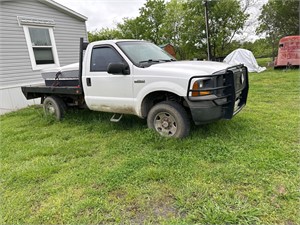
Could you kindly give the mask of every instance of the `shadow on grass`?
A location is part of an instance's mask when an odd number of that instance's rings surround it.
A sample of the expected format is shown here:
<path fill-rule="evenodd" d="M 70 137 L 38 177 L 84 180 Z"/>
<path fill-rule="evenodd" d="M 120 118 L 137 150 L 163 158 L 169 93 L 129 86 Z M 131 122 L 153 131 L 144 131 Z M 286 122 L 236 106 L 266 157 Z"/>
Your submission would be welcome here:
<path fill-rule="evenodd" d="M 65 115 L 64 119 L 60 122 L 48 118 L 44 116 L 42 107 L 32 106 L 31 107 L 15 112 L 10 113 L 0 117 L 2 119 L 22 116 L 24 123 L 39 124 L 38 126 L 51 126 L 59 123 L 65 126 L 81 128 L 88 131 L 96 131 L 109 132 L 128 131 L 145 133 L 156 141 L 166 140 L 155 133 L 154 131 L 147 129 L 147 124 L 146 119 L 142 119 L 134 115 L 124 115 L 120 121 L 116 123 L 110 121 L 110 119 L 113 115 L 113 113 L 99 112 L 91 111 L 87 109 L 81 109 L 73 108 L 69 109 Z M 198 139 L 203 140 L 213 138 L 217 138 L 221 141 L 225 141 L 243 135 L 247 135 L 251 130 L 255 133 L 255 119 L 242 115 L 237 115 L 231 120 L 221 120 L 208 124 L 198 125 L 197 127 L 191 120 L 191 128 L 190 135 L 183 140 L 191 140 Z"/>
<path fill-rule="evenodd" d="M 133 132 L 140 131 L 143 133 L 155 133 L 154 135 L 150 135 L 152 138 L 165 140 L 165 138 L 155 137 L 156 133 L 148 129 L 146 119 L 142 119 L 134 115 L 124 115 L 120 121 L 116 123 L 110 121 L 110 119 L 113 115 L 113 113 L 99 112 L 91 111 L 87 109 L 82 109 L 70 108 L 61 123 L 71 127 L 82 127 L 86 130 L 91 131 L 96 131 L 101 128 L 102 132 L 130 131 Z M 237 116 L 230 120 L 221 120 L 208 124 L 198 125 L 197 127 L 191 120 L 191 128 L 190 135 L 186 139 L 199 139 L 203 140 L 213 138 L 219 138 L 220 141 L 224 141 L 245 134 L 250 130 L 253 129 L 254 119 L 247 117 Z M 34 115 L 39 114 L 39 120 L 42 120 L 45 125 L 53 125 L 59 122 L 47 119 L 43 114 L 41 109 L 35 107 L 31 107 L 28 109 L 23 111 L 24 116 L 28 116 L 32 117 L 32 111 L 39 111 Z"/>
<path fill-rule="evenodd" d="M 131 129 L 137 130 L 142 128 L 142 127 L 146 128 L 147 127 L 146 122 L 147 121 L 139 118 L 139 117 L 132 115 L 123 115 L 122 119 L 118 122 L 111 122 L 110 120 L 113 115 L 113 113 L 100 112 L 91 111 L 87 109 L 70 109 L 66 115 L 64 119 L 64 122 L 69 124 L 72 125 L 86 125 L 95 126 L 99 125 L 107 127 L 108 126 L 112 128 L 112 129 L 125 130 L 133 130 Z"/>
<path fill-rule="evenodd" d="M 197 126 L 193 124 L 191 128 L 191 135 L 194 136 L 200 136 L 204 139 L 211 137 L 217 137 L 225 139 L 243 135 L 244 134 L 245 134 L 251 130 L 253 130 L 253 125 L 255 122 L 255 120 L 251 118 L 244 117 L 240 117 L 231 119 L 232 120 L 221 120 L 217 121 L 207 124 L 199 125 Z"/>

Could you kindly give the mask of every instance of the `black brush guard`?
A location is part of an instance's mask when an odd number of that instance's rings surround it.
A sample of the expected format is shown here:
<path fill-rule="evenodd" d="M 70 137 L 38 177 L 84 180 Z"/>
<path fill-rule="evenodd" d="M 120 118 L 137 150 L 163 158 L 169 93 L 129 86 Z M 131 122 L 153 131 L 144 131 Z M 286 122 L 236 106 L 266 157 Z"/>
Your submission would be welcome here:
<path fill-rule="evenodd" d="M 248 76 L 248 72 L 247 68 L 243 65 L 239 65 L 237 66 L 230 67 L 223 73 L 216 73 L 211 75 L 199 76 L 195 76 L 189 79 L 187 96 L 188 100 L 192 102 L 196 102 L 213 101 L 216 106 L 221 106 L 223 110 L 223 119 L 230 119 L 236 114 L 241 111 L 246 104 L 249 86 Z M 193 86 L 192 82 L 198 79 L 209 79 L 213 80 L 214 87 L 204 88 L 200 88 L 196 90 L 190 88 Z M 192 94 L 194 92 L 200 92 L 202 91 L 209 91 L 213 93 L 210 95 L 193 97 Z"/>

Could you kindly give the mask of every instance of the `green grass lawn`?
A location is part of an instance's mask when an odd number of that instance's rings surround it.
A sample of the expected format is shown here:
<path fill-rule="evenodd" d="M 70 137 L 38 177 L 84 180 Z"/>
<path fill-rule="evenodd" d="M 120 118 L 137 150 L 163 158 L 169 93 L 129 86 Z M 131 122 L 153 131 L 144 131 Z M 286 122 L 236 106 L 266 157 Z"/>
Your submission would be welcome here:
<path fill-rule="evenodd" d="M 184 140 L 166 139 L 158 136 L 147 128 L 146 122 L 134 116 L 126 116 L 118 123 L 109 122 L 110 114 L 92 112 L 85 110 L 71 111 L 61 123 L 44 118 L 42 108 L 32 107 L 0 117 L 1 127 L 1 202 L 0 206 L 1 224 L 146 224 L 280 224 L 300 224 L 299 209 L 299 177 L 299 124 L 300 120 L 299 77 L 299 70 L 277 71 L 271 69 L 260 74 L 250 73 L 250 89 L 247 107 L 230 121 L 221 121 L 211 124 L 192 128 L 190 136 Z"/>

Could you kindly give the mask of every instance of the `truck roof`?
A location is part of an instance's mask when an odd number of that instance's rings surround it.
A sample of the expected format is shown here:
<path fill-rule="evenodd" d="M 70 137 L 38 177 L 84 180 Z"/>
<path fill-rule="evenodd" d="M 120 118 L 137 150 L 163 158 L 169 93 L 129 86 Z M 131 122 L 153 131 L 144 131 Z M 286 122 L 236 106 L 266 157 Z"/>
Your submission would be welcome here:
<path fill-rule="evenodd" d="M 94 44 L 114 44 L 120 42 L 125 42 L 123 41 L 130 42 L 134 42 L 138 41 L 142 42 L 146 40 L 127 39 L 116 39 L 114 40 L 104 40 L 92 42 Z"/>

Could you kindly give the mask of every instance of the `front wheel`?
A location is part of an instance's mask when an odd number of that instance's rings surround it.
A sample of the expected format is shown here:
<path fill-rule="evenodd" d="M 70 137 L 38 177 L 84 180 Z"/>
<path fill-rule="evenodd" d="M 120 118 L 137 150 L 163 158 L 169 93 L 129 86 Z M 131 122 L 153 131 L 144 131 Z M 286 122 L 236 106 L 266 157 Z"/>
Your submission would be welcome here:
<path fill-rule="evenodd" d="M 167 137 L 181 138 L 185 137 L 189 134 L 190 128 L 190 121 L 188 117 L 187 113 L 183 107 L 176 102 L 166 101 L 157 104 L 152 107 L 148 114 L 147 121 L 148 127 L 157 131 L 161 135 Z"/>

